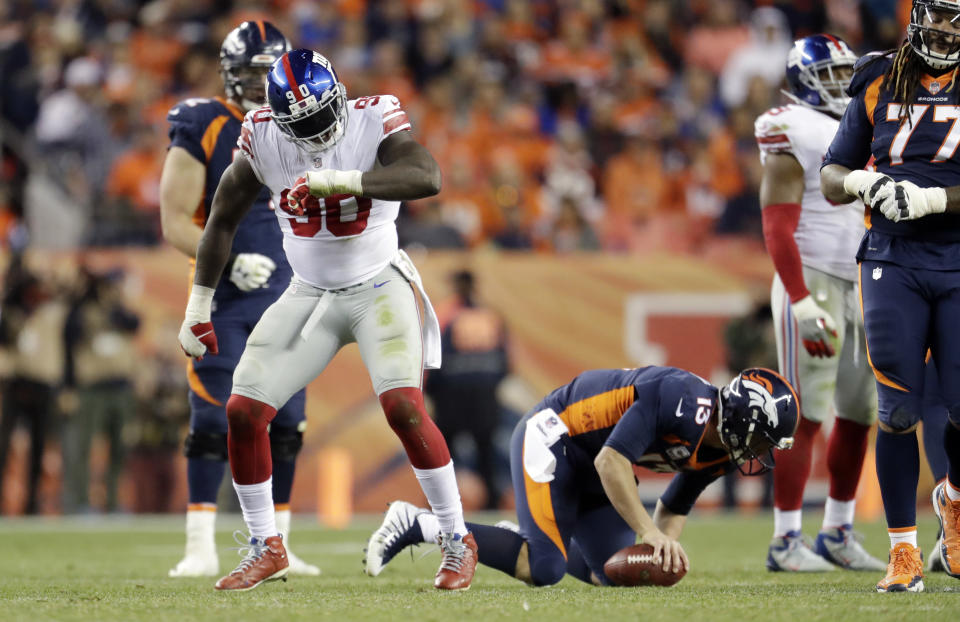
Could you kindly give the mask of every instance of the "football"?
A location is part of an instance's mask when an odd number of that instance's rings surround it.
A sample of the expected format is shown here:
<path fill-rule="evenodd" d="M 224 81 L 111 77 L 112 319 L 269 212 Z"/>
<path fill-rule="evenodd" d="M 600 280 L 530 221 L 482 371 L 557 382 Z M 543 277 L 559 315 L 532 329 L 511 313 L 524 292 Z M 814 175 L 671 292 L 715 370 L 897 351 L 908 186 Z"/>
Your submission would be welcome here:
<path fill-rule="evenodd" d="M 653 560 L 653 547 L 648 544 L 637 544 L 629 546 L 614 553 L 604 564 L 604 572 L 613 584 L 619 586 L 670 586 L 675 584 L 686 574 L 686 570 L 682 569 L 676 573 L 663 571 L 660 563 Z"/>

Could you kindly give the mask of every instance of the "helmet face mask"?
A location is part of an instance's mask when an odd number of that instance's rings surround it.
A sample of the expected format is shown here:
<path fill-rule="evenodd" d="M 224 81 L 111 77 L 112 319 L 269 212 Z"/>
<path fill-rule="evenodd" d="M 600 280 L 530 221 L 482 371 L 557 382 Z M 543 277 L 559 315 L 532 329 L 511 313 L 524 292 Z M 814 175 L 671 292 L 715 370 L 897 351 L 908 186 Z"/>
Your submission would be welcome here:
<path fill-rule="evenodd" d="M 220 56 L 221 73 L 228 98 L 238 103 L 248 111 L 265 104 L 265 89 L 264 82 L 266 74 L 273 62 L 291 48 L 290 44 L 280 31 L 269 22 L 260 22 L 248 21 L 242 23 L 227 35 L 221 47 Z"/>
<path fill-rule="evenodd" d="M 913 50 L 931 67 L 937 69 L 948 69 L 960 63 L 960 4 L 955 0 L 914 0 L 911 12 L 911 19 L 907 29 L 907 38 Z"/>
<path fill-rule="evenodd" d="M 782 91 L 796 103 L 839 117 L 843 114 L 851 98 L 845 92 L 852 78 L 853 70 L 857 57 L 845 42 L 831 35 L 819 34 L 797 40 L 788 55 L 786 75 L 790 91 Z"/>
<path fill-rule="evenodd" d="M 288 140 L 314 150 L 325 151 L 335 146 L 345 134 L 348 121 L 346 88 L 338 79 L 328 60 L 318 53 L 307 50 L 294 50 L 274 63 L 266 78 L 267 96 L 273 119 Z"/>
<path fill-rule="evenodd" d="M 752 368 L 743 371 L 720 391 L 718 432 L 722 443 L 733 461 L 744 475 L 758 475 L 773 468 L 773 449 L 790 449 L 793 444 L 793 435 L 799 420 L 799 409 L 794 391 L 784 378 L 771 370 L 760 368 Z"/>

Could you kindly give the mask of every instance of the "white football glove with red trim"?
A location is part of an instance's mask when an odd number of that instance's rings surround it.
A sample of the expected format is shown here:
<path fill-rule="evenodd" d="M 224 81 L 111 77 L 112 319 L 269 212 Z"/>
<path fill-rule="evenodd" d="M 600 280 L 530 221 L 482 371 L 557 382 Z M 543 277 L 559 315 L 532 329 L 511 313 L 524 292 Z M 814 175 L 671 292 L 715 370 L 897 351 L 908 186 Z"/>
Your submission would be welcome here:
<path fill-rule="evenodd" d="M 212 288 L 194 285 L 192 289 L 181 328 L 178 337 L 181 347 L 186 355 L 201 361 L 205 353 L 218 354 L 218 347 L 217 340 L 211 320 L 210 320 L 212 301 L 215 290 Z"/>

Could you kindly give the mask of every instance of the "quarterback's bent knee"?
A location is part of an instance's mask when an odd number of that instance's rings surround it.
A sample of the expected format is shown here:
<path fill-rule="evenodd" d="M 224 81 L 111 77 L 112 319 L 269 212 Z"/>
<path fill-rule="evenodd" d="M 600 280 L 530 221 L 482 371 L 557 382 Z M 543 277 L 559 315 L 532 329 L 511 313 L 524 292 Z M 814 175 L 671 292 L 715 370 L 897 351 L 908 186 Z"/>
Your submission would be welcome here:
<path fill-rule="evenodd" d="M 561 556 L 555 559 L 553 558 L 535 561 L 530 564 L 530 583 L 537 587 L 553 585 L 561 581 L 566 573 L 566 560 Z"/>

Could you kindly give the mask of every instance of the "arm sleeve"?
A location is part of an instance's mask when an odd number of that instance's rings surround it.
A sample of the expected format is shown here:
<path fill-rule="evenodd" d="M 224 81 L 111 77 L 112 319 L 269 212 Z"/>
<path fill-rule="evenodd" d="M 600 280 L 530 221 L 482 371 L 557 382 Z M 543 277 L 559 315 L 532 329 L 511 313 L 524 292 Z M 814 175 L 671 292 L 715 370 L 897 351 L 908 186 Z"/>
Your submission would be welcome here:
<path fill-rule="evenodd" d="M 792 302 L 800 300 L 809 294 L 803 277 L 801 256 L 794 236 L 800 217 L 801 205 L 794 203 L 768 205 L 761 210 L 762 222 L 765 244 L 776 270 L 788 293 Z"/>
<path fill-rule="evenodd" d="M 643 408 L 639 399 L 628 409 L 614 427 L 605 444 L 626 457 L 632 462 L 637 462 L 656 439 L 657 429 L 656 404 Z"/>
<path fill-rule="evenodd" d="M 706 487 L 720 476 L 720 472 L 713 471 L 709 472 L 703 471 L 688 472 L 684 471 L 676 474 L 660 499 L 666 508 L 677 515 L 688 515 L 697 499 Z"/>

